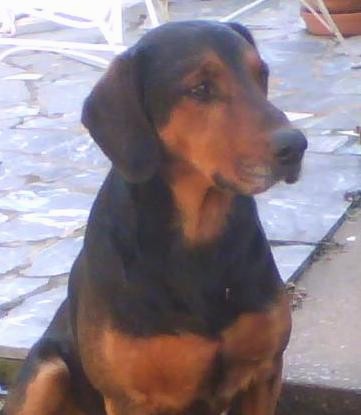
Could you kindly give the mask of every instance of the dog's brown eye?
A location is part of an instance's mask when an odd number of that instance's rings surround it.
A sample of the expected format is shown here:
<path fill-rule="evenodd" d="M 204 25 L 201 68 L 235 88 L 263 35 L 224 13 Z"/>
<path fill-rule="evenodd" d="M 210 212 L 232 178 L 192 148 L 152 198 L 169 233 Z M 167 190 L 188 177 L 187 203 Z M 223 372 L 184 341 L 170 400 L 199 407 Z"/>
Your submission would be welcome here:
<path fill-rule="evenodd" d="M 210 100 L 212 97 L 212 88 L 210 83 L 208 82 L 202 82 L 190 90 L 190 96 L 195 99 L 202 102 L 206 102 Z"/>

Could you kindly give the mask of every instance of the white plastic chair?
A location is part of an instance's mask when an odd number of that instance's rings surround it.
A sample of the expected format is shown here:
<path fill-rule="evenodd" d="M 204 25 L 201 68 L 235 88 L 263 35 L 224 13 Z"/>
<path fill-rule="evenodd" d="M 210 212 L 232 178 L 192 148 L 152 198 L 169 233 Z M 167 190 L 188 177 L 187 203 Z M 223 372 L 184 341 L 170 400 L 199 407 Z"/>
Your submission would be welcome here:
<path fill-rule="evenodd" d="M 4 28 L 12 36 L 16 33 L 15 17 L 16 13 L 23 13 L 70 27 L 81 29 L 98 28 L 105 38 L 105 44 L 98 44 L 79 42 L 54 41 L 42 39 L 27 39 L 11 37 L 0 37 L 0 46 L 10 46 L 0 56 L 0 61 L 9 55 L 24 50 L 43 50 L 66 54 L 88 59 L 99 65 L 107 65 L 109 61 L 98 56 L 87 53 L 89 51 L 107 51 L 118 53 L 126 49 L 123 36 L 123 8 L 142 0 L 103 0 L 99 2 L 90 2 L 86 0 L 1 0 L 0 9 Z M 152 0 L 144 0 L 152 27 L 159 25 L 159 20 Z"/>

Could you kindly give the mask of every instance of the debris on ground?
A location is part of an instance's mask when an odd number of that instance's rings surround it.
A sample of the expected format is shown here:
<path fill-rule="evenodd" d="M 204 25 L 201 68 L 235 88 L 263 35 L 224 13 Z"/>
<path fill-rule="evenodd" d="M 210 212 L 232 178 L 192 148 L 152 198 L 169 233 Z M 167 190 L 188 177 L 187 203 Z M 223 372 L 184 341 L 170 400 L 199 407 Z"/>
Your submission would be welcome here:
<path fill-rule="evenodd" d="M 307 296 L 307 293 L 305 289 L 301 287 L 299 287 L 295 284 L 291 282 L 290 282 L 286 284 L 286 290 L 290 300 L 291 310 L 296 310 L 302 308 L 302 305 L 304 301 Z"/>

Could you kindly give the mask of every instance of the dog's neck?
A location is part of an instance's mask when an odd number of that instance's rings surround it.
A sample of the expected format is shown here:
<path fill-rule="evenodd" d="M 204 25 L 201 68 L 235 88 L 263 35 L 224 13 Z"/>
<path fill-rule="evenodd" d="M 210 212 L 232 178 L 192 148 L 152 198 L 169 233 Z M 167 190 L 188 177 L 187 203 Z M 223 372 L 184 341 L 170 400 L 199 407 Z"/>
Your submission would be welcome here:
<path fill-rule="evenodd" d="M 228 215 L 234 195 L 228 191 L 223 191 L 216 188 L 213 182 L 203 175 L 188 163 L 174 160 L 166 166 L 166 174 L 167 180 L 172 192 L 179 215 L 184 236 L 187 242 L 193 245 L 211 242 L 221 234 L 226 224 Z"/>

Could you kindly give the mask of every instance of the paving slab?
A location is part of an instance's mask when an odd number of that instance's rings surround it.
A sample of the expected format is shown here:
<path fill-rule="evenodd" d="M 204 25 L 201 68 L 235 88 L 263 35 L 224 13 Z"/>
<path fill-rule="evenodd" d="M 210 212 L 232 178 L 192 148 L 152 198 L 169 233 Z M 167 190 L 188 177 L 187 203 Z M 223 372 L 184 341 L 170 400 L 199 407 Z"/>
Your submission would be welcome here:
<path fill-rule="evenodd" d="M 332 135 L 325 134 L 321 135 L 308 135 L 307 140 L 308 138 L 308 147 L 309 151 L 319 153 L 333 153 L 338 150 L 340 150 L 345 146 L 349 146 L 350 139 L 348 136 L 331 134 Z M 361 144 L 357 143 L 359 148 L 361 149 Z"/>
<path fill-rule="evenodd" d="M 81 111 L 82 105 L 84 100 L 99 77 L 96 73 L 95 79 L 91 81 L 80 81 L 65 79 L 58 80 L 40 87 L 38 93 L 38 98 L 42 112 L 49 115 L 69 113 L 76 112 L 78 115 Z"/>
<path fill-rule="evenodd" d="M 60 225 L 51 226 L 40 223 L 34 223 L 28 222 L 22 219 L 14 219 L 14 220 L 6 222 L 0 225 L 0 244 L 6 244 L 23 241 L 28 242 L 40 241 L 45 240 L 52 238 L 63 237 L 66 235 L 66 230 L 62 229 Z"/>
<path fill-rule="evenodd" d="M 79 237 L 77 238 L 68 238 L 61 240 L 42 250 L 34 259 L 31 266 L 22 270 L 22 275 L 30 277 L 47 277 L 56 275 L 67 274 L 71 267 L 83 244 L 83 237 Z"/>
<path fill-rule="evenodd" d="M 22 298 L 29 295 L 36 290 L 47 285 L 49 279 L 45 278 L 41 278 L 33 279 L 20 277 L 16 275 L 10 275 L 0 279 L 1 288 L 0 297 L 0 306 L 4 309 L 10 307 L 9 303 Z"/>
<path fill-rule="evenodd" d="M 102 71 L 98 68 L 90 68 L 82 63 L 75 60 L 68 60 L 66 67 L 64 64 L 64 58 L 60 55 L 51 53 L 37 52 L 33 52 L 27 55 L 26 59 L 21 55 L 11 55 L 7 60 L 18 68 L 16 74 L 37 73 L 41 75 L 43 81 L 52 81 L 70 76 L 85 74 L 90 71 L 97 73 Z M 12 73 L 7 65 L 4 70 L 0 70 L 0 76 L 5 77 L 15 73 L 14 69 Z"/>
<path fill-rule="evenodd" d="M 31 116 L 35 115 L 39 113 L 40 108 L 36 107 L 32 107 L 28 105 L 22 104 L 18 105 L 15 105 L 8 107 L 3 108 L 0 117 L 1 120 L 8 119 L 11 117 L 20 117 Z"/>
<path fill-rule="evenodd" d="M 1 260 L 0 265 L 0 274 L 4 274 L 11 271 L 15 268 L 22 267 L 30 263 L 30 248 L 25 246 L 20 246 L 15 249 L 8 247 L 0 247 L 0 256 Z M 3 287 L 1 283 L 1 292 Z"/>
<path fill-rule="evenodd" d="M 0 99 L 0 105 L 19 104 L 19 102 L 25 102 L 30 98 L 29 92 L 24 82 L 20 81 L 15 81 L 0 80 L 0 88 L 1 92 Z"/>
<path fill-rule="evenodd" d="M 10 118 L 6 119 L 1 119 L 0 122 L 0 129 L 7 128 L 13 128 L 17 126 L 20 123 L 21 119 L 19 118 Z"/>
<path fill-rule="evenodd" d="M 62 285 L 31 297 L 22 302 L 19 306 L 9 311 L 5 316 L 0 319 L 0 333 L 7 333 L 0 338 L 0 355 L 3 356 L 7 354 L 8 349 L 11 353 L 11 357 L 24 358 L 28 350 L 41 336 L 53 317 L 54 311 L 59 307 L 66 295 L 67 289 L 66 285 Z"/>
<path fill-rule="evenodd" d="M 285 283 L 299 276 L 300 272 L 303 272 L 303 267 L 308 265 L 308 260 L 312 255 L 315 249 L 315 245 L 304 245 L 295 243 L 297 244 L 286 246 L 272 246 L 272 252 L 279 269 L 281 277 Z"/>
<path fill-rule="evenodd" d="M 309 152 L 305 158 L 302 176 L 297 184 L 290 186 L 282 183 L 275 186 L 267 192 L 257 197 L 258 205 L 262 221 L 269 239 L 274 240 L 284 240 L 316 243 L 324 238 L 342 217 L 350 203 L 345 198 L 345 192 L 361 186 L 361 157 L 322 154 Z"/>

